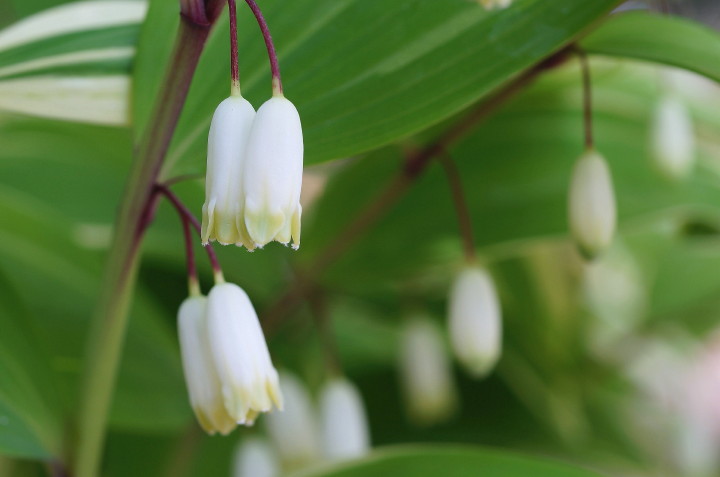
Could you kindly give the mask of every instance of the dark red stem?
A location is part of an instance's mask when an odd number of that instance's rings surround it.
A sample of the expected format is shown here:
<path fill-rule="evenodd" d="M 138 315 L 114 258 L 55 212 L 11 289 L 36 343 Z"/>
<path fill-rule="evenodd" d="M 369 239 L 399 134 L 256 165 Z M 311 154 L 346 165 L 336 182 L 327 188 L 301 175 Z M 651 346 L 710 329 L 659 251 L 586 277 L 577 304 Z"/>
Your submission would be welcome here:
<path fill-rule="evenodd" d="M 158 184 L 156 187 L 158 191 L 164 195 L 171 203 L 182 217 L 184 217 L 183 222 L 191 225 L 200 236 L 201 231 L 201 225 L 197 218 L 193 214 L 172 191 L 165 186 Z M 204 246 L 204 247 L 208 255 L 208 257 L 214 272 L 221 272 L 221 268 L 215 252 L 211 244 Z"/>
<path fill-rule="evenodd" d="M 580 49 L 578 53 L 581 65 L 583 86 L 584 129 L 586 149 L 592 149 L 594 146 L 593 127 L 592 114 L 592 89 L 590 68 L 587 54 Z"/>
<path fill-rule="evenodd" d="M 228 4 L 230 28 L 230 56 L 231 78 L 231 88 L 232 94 L 240 95 L 240 85 L 238 59 L 238 47 L 237 24 L 236 4 L 235 0 L 228 0 Z"/>
<path fill-rule="evenodd" d="M 257 3 L 253 0 L 246 0 L 246 2 L 252 11 L 257 21 L 260 28 L 267 48 L 270 64 L 272 76 L 273 94 L 276 95 L 283 95 L 283 89 L 276 51 L 268 26 Z"/>

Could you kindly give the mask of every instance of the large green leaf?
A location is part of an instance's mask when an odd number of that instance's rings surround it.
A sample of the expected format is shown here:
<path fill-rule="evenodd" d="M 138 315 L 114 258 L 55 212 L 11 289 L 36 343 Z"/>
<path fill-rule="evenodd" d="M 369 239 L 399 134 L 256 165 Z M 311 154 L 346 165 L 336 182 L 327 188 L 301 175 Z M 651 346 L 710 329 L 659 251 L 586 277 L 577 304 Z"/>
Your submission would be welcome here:
<path fill-rule="evenodd" d="M 577 66 L 570 65 L 549 75 L 491 119 L 451 151 L 460 170 L 470 208 L 478 246 L 487 258 L 499 257 L 521 250 L 523 241 L 567 236 L 566 197 L 572 164 L 582 151 L 582 94 Z M 705 149 L 700 150 L 701 165 L 687 183 L 671 185 L 653 170 L 649 146 L 649 125 L 657 100 L 659 82 L 654 68 L 627 65 L 623 68 L 612 62 L 596 62 L 594 66 L 595 122 L 597 146 L 611 164 L 618 200 L 621 226 L 662 210 L 675 216 L 685 208 L 699 208 L 717 216 L 720 196 L 715 177 L 708 173 L 711 154 Z M 457 223 L 446 180 L 439 165 L 430 164 L 429 169 L 343 259 L 332 275 L 331 284 L 346 283 L 356 289 L 379 284 L 377 277 L 418 277 L 429 264 L 441 265 L 460 257 Z M 332 178 L 306 229 L 303 247 L 311 251 L 307 259 L 327 246 L 331 237 L 401 169 L 402 151 L 393 147 L 354 162 Z M 698 129 L 717 125 L 698 121 Z M 433 282 L 437 281 L 437 270 L 432 270 Z"/>
<path fill-rule="evenodd" d="M 428 0 L 347 0 L 295 1 L 267 0 L 261 3 L 277 44 L 284 75 L 285 94 L 297 105 L 303 121 L 307 164 L 358 154 L 413 134 L 464 109 L 542 59 L 572 41 L 619 2 L 612 0 L 598 0 L 590 3 L 568 2 L 564 0 L 519 0 L 503 11 L 487 12 L 476 3 L 463 0 L 432 1 Z M 224 16 L 209 42 L 195 78 L 165 170 L 201 171 L 211 113 L 228 91 L 228 70 L 227 21 Z M 160 87 L 159 82 L 177 20 L 177 2 L 162 0 L 152 4 L 140 41 L 134 79 L 134 110 L 136 114 L 136 136 L 144 129 L 152 101 Z M 257 108 L 269 95 L 269 74 L 261 37 L 248 12 L 241 8 L 239 23 L 243 93 Z"/>
<path fill-rule="evenodd" d="M 39 346 L 32 329 L 28 313 L 24 308 L 11 284 L 6 277 L 4 268 L 0 267 L 0 353 L 0 453 L 23 457 L 48 458 L 59 456 L 61 451 L 61 425 L 62 407 L 48 363 L 45 347 Z"/>
<path fill-rule="evenodd" d="M 306 477 L 363 477 L 374 476 L 413 477 L 435 477 L 439 475 L 446 477 L 464 477 L 471 476 L 494 477 L 519 477 L 523 476 L 544 477 L 598 477 L 597 473 L 542 459 L 536 459 L 504 452 L 467 447 L 408 447 L 395 449 L 381 450 L 362 460 L 340 465 L 334 468 L 297 474 Z"/>
<path fill-rule="evenodd" d="M 694 71 L 720 82 L 720 34 L 705 26 L 685 19 L 640 12 L 629 12 L 614 16 L 600 27 L 581 41 L 581 46 L 590 53 L 643 60 L 671 65 Z"/>

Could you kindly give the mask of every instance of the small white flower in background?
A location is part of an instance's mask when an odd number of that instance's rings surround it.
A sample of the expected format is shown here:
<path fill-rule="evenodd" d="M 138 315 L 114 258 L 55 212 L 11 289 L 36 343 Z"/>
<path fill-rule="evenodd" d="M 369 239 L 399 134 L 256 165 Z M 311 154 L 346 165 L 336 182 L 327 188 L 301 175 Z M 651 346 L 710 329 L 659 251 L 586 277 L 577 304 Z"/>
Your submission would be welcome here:
<path fill-rule="evenodd" d="M 500 9 L 507 8 L 511 5 L 513 0 L 479 0 L 479 3 L 485 8 L 489 10 L 492 9 Z"/>
<path fill-rule="evenodd" d="M 448 419 L 455 412 L 457 401 L 457 394 L 450 361 L 438 326 L 426 317 L 414 317 L 406 324 L 402 332 L 399 359 L 400 372 L 404 398 L 410 418 L 422 425 L 431 425 Z"/>
<path fill-rule="evenodd" d="M 616 243 L 599 259 L 585 264 L 582 284 L 585 301 L 594 318 L 588 330 L 588 337 L 594 351 L 603 358 L 612 362 L 619 358 L 617 349 L 626 345 L 626 340 L 631 338 L 636 329 L 643 319 L 647 308 L 648 296 L 646 283 L 641 270 L 635 258 L 629 250 Z"/>
<path fill-rule="evenodd" d="M 678 96 L 673 94 L 667 94 L 659 103 L 654 113 L 651 136 L 651 145 L 653 158 L 660 171 L 671 179 L 681 179 L 687 176 L 692 169 L 695 158 L 695 142 L 692 119 L 686 106 Z"/>
<path fill-rule="evenodd" d="M 238 424 L 251 425 L 259 413 L 272 411 L 273 405 L 282 409 L 282 397 L 278 381 L 278 374 L 273 366 L 257 315 L 246 293 L 236 285 L 228 283 L 221 283 L 214 286 L 209 293 L 207 308 L 209 342 L 214 362 L 221 384 L 222 394 L 226 410 Z"/>
<path fill-rule="evenodd" d="M 285 470 L 296 470 L 318 460 L 321 455 L 319 433 L 317 427 L 317 416 L 309 394 L 303 383 L 296 377 L 283 371 L 280 376 L 280 385 L 286 404 L 283 412 L 271 413 L 265 421 L 268 433 L 280 456 Z"/>
<path fill-rule="evenodd" d="M 224 245 L 233 244 L 246 247 L 250 250 L 254 249 L 254 243 L 248 236 L 243 217 L 243 200 L 242 183 L 243 169 L 246 162 L 246 148 L 252 124 L 256 114 L 249 102 L 240 96 L 231 96 L 220 103 L 213 116 L 209 132 L 206 183 L 206 198 L 202 211 L 202 226 L 201 237 L 204 244 L 212 240 Z"/>
<path fill-rule="evenodd" d="M 452 286 L 449 304 L 449 331 L 453 350 L 458 359 L 472 375 L 481 377 L 489 373 L 495 365 L 500 356 L 502 344 L 502 321 L 500 305 L 492 278 L 484 268 L 467 266 L 459 275 Z"/>
<path fill-rule="evenodd" d="M 324 456 L 329 459 L 349 459 L 363 456 L 369 451 L 370 443 L 368 424 L 363 402 L 360 394 L 355 386 L 345 378 L 335 378 L 327 382 L 321 392 L 320 398 L 321 424 Z"/>
<path fill-rule="evenodd" d="M 232 477 L 278 477 L 280 474 L 280 468 L 278 459 L 274 451 L 268 443 L 262 439 L 258 438 L 246 438 L 240 442 L 234 454 Z"/>
<path fill-rule="evenodd" d="M 215 369 L 208 339 L 207 322 L 207 298 L 200 296 L 191 296 L 182 303 L 178 315 L 178 328 L 183 367 L 192 408 L 202 428 L 210 434 L 220 433 L 224 435 L 232 431 L 236 426 L 235 420 L 230 416 L 225 407 L 222 395 L 220 379 Z"/>
<path fill-rule="evenodd" d="M 254 244 L 260 247 L 273 240 L 287 245 L 292 239 L 294 249 L 300 246 L 301 216 L 300 195 L 301 191 L 303 167 L 303 139 L 300 118 L 295 106 L 283 96 L 274 96 L 260 107 L 253 123 L 247 146 L 243 181 L 244 195 L 244 215 L 248 233 Z"/>
<path fill-rule="evenodd" d="M 592 259 L 607 248 L 612 241 L 616 225 L 616 205 L 611 175 L 606 161 L 600 154 L 593 150 L 589 150 L 578 160 L 573 170 L 569 193 L 569 219 L 570 227 L 573 237 L 581 252 L 586 258 Z"/>

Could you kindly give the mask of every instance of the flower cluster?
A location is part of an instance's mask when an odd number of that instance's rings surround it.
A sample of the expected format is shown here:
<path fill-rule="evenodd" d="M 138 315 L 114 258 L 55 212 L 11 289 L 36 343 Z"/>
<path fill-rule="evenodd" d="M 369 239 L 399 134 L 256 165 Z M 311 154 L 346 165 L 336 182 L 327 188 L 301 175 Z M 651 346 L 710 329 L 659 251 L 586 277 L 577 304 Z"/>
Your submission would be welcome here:
<path fill-rule="evenodd" d="M 202 296 L 191 296 L 181 305 L 178 316 L 178 325 L 183 365 L 192 408 L 205 432 L 227 434 L 238 425 L 252 425 L 259 413 L 270 411 L 273 407 L 282 408 L 282 401 L 277 372 L 273 366 L 257 316 L 248 297 L 239 286 L 228 283 L 220 283 L 213 287 L 207 298 Z"/>
<path fill-rule="evenodd" d="M 234 95 L 224 100 L 216 110 L 211 123 L 208 144 L 206 188 L 206 199 L 202 211 L 202 240 L 204 244 L 214 240 L 223 245 L 234 244 L 252 250 L 274 240 L 287 245 L 291 240 L 295 249 L 299 248 L 302 210 L 300 200 L 303 166 L 303 139 L 300 119 L 296 107 L 281 94 L 277 94 L 261 106 L 257 113 L 249 102 L 239 95 Z"/>

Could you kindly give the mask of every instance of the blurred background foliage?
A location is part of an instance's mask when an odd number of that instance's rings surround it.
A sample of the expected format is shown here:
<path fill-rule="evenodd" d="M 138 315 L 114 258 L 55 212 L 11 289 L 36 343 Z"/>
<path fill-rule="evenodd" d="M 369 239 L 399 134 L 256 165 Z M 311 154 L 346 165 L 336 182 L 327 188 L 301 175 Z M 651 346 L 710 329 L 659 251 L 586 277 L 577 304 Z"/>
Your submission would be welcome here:
<path fill-rule="evenodd" d="M 572 164 L 582 151 L 582 94 L 578 64 L 572 55 L 540 77 L 449 151 L 459 167 L 470 205 L 478 251 L 498 283 L 505 322 L 504 352 L 496 373 L 482 381 L 472 380 L 457 369 L 461 408 L 449 421 L 432 427 L 414 426 L 403 408 L 396 365 L 399 334 L 405 317 L 421 308 L 443 324 L 449 284 L 463 260 L 449 189 L 440 167 L 433 163 L 399 201 L 319 278 L 345 373 L 358 384 L 366 403 L 374 447 L 403 443 L 473 443 L 556 458 L 613 475 L 681 475 L 694 457 L 684 450 L 683 411 L 675 405 L 688 385 L 683 380 L 708 347 L 720 317 L 720 133 L 720 91 L 713 82 L 689 73 L 674 74 L 672 86 L 663 80 L 671 64 L 720 80 L 720 35 L 695 23 L 646 12 L 619 13 L 604 21 L 618 1 L 519 0 L 508 10 L 487 12 L 468 0 L 429 1 L 269 0 L 261 2 L 277 42 L 287 94 L 299 107 L 306 133 L 305 223 L 302 248 L 297 254 L 277 245 L 252 255 L 231 247 L 218 250 L 228 279 L 247 290 L 261 316 L 298 280 L 355 214 L 401 169 L 405 154 L 430 142 L 475 104 L 576 39 L 592 54 L 596 145 L 612 166 L 621 226 L 614 248 L 596 264 L 583 264 L 566 235 L 566 194 Z M 67 453 L 86 329 L 135 139 L 146 125 L 177 23 L 176 0 L 152 0 L 144 25 L 138 20 L 52 37 L 52 51 L 40 39 L 21 47 L 0 44 L 0 451 L 0 475 L 23 477 L 45 474 L 31 459 L 51 461 Z M 242 430 L 229 438 L 203 437 L 192 420 L 182 377 L 173 320 L 186 292 L 183 247 L 175 212 L 164 203 L 145 242 L 143 263 L 111 417 L 105 476 L 227 476 L 236 439 L 262 430 Z M 212 110 L 227 93 L 227 25 L 221 19 L 204 54 L 164 170 L 164 179 L 203 172 L 205 140 Z M 691 109 L 698 143 L 696 167 L 684 181 L 669 181 L 653 167 L 649 139 L 653 110 L 670 87 Z M 323 347 L 310 307 L 302 305 L 273 320 L 268 339 L 276 364 L 300 374 L 313 390 L 325 379 Z M 263 46 L 246 11 L 240 17 L 241 71 L 245 95 L 257 106 L 269 93 Z M 0 0 L 0 23 L 9 25 L 65 1 L 59 0 Z M 106 48 L 116 52 L 137 47 L 133 55 L 17 67 L 30 59 Z M 671 11 L 714 23 L 720 14 L 712 2 L 670 2 Z M 203 180 L 192 179 L 173 187 L 196 212 L 203 201 Z M 362 471 L 326 475 L 371 475 L 405 467 L 402 452 Z M 95 96 L 76 81 L 114 78 Z M 35 84 L 44 94 L 26 101 L 18 84 Z M 59 96 L 57 108 L 38 108 L 51 95 Z"/>

